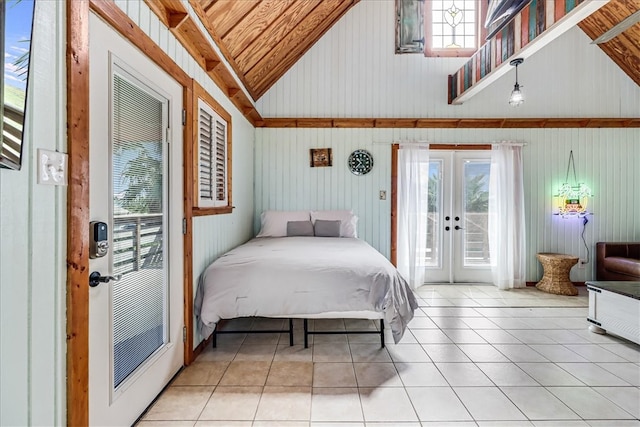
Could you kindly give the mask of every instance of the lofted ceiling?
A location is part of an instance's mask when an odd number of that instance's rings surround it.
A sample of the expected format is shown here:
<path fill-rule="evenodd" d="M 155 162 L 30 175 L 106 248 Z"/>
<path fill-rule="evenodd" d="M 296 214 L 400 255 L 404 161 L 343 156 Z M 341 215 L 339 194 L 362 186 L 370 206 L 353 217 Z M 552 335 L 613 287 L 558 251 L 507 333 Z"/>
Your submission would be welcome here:
<path fill-rule="evenodd" d="M 358 0 L 189 0 L 212 37 L 218 44 L 222 52 L 244 84 L 254 100 L 259 98 L 343 16 Z"/>
<path fill-rule="evenodd" d="M 253 99 L 257 100 L 276 82 L 359 0 L 189 0 L 190 4 Z M 610 58 L 640 86 L 640 23 L 636 23 L 612 39 L 598 45 Z M 593 41 L 640 9 L 640 0 L 610 0 L 607 4 L 582 21 L 579 26 Z M 181 0 L 160 0 L 160 2 L 169 4 Z"/>
<path fill-rule="evenodd" d="M 599 44 L 600 48 L 633 80 L 640 86 L 640 21 L 636 23 L 607 42 Z M 579 26 L 591 39 L 595 40 L 640 9 L 640 0 L 610 0 L 607 4 L 582 21 Z"/>

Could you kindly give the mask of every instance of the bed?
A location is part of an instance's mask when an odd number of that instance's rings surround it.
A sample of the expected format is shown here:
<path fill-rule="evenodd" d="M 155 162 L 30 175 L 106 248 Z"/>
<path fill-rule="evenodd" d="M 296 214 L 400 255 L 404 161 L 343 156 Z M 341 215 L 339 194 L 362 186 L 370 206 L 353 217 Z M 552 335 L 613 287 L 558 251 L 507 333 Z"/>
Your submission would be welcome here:
<path fill-rule="evenodd" d="M 259 233 L 257 237 L 225 254 L 213 262 L 201 275 L 196 296 L 195 311 L 202 337 L 209 337 L 220 320 L 255 316 L 277 318 L 296 318 L 305 319 L 338 318 L 381 319 L 390 327 L 395 343 L 400 340 L 417 307 L 415 296 L 406 282 L 390 262 L 366 242 L 353 236 L 342 224 L 339 238 L 284 234 L 289 237 L 276 236 L 283 230 L 273 233 Z M 316 221 L 313 225 L 318 233 L 320 223 Z M 263 216 L 262 230 L 266 230 Z"/>

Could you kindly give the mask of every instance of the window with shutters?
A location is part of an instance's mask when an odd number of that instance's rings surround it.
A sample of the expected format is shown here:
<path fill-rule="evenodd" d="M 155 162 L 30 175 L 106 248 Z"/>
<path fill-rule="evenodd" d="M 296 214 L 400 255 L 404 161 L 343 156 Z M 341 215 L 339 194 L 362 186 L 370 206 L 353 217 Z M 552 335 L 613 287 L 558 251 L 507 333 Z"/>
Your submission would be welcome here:
<path fill-rule="evenodd" d="M 230 213 L 232 209 L 231 204 L 231 117 L 203 88 L 199 87 L 194 92 L 194 126 L 197 131 L 197 138 L 194 150 L 194 189 L 195 215 Z M 198 84 L 194 83 L 194 88 Z"/>

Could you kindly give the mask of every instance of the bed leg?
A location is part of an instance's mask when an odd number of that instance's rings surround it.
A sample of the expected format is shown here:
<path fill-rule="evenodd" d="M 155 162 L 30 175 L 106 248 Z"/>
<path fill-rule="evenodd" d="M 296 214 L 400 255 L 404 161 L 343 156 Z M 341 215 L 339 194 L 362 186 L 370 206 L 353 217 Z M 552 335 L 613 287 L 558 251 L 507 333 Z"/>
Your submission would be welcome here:
<path fill-rule="evenodd" d="M 381 348 L 385 348 L 384 329 L 384 319 L 380 319 L 380 334 L 381 344 Z"/>
<path fill-rule="evenodd" d="M 289 336 L 290 346 L 292 346 L 294 345 L 293 338 L 293 321 L 290 317 L 289 319 Z"/>
<path fill-rule="evenodd" d="M 212 347 L 215 348 L 217 347 L 217 337 L 216 330 L 215 328 L 212 334 Z"/>
<path fill-rule="evenodd" d="M 305 319 L 303 319 L 304 339 L 304 348 L 308 348 L 308 321 L 305 317 Z"/>

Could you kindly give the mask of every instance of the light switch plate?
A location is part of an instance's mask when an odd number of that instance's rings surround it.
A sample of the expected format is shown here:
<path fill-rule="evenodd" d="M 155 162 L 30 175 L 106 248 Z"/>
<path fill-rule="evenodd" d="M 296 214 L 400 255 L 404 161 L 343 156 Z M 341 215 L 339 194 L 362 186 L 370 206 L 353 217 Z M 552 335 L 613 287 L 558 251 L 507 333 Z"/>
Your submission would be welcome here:
<path fill-rule="evenodd" d="M 382 200 L 386 200 L 386 191 L 384 190 L 380 190 L 379 193 L 379 199 Z"/>
<path fill-rule="evenodd" d="M 68 155 L 65 153 L 42 149 L 37 149 L 37 160 L 38 184 L 53 185 L 67 185 L 68 181 Z"/>

